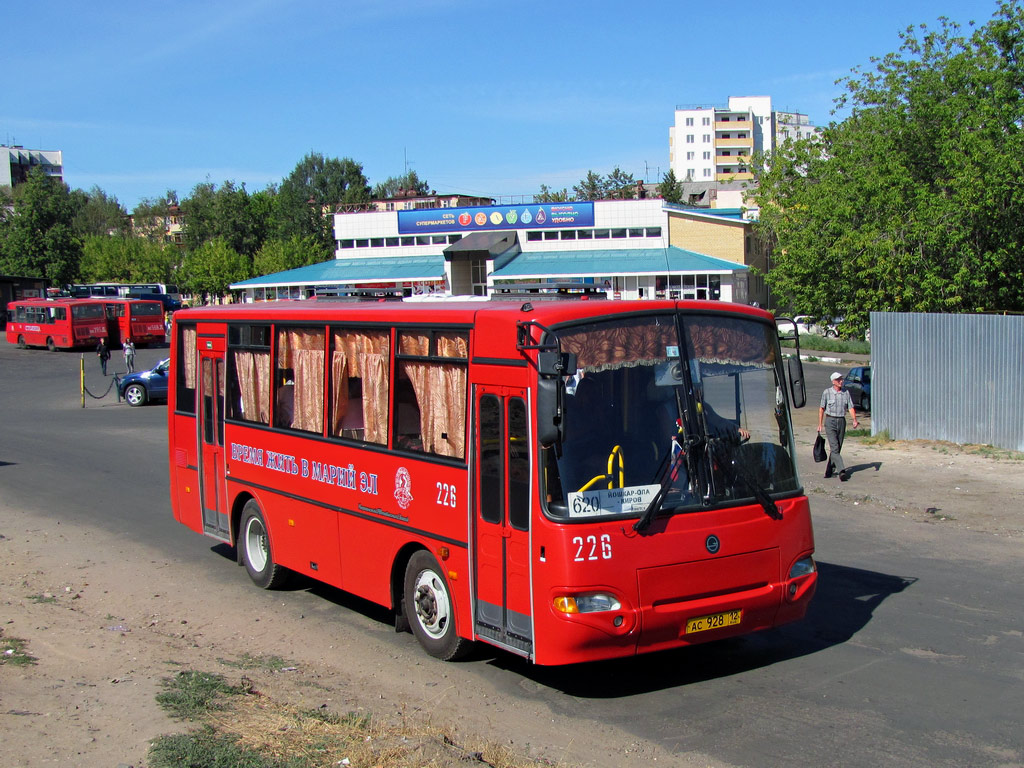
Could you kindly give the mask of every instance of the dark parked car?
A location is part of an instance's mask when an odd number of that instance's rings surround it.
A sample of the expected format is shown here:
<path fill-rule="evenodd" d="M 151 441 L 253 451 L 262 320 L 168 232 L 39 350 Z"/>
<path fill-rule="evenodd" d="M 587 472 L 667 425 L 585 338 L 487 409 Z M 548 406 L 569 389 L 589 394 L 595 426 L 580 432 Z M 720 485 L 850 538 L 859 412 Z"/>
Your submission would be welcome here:
<path fill-rule="evenodd" d="M 119 389 L 119 394 L 131 406 L 140 406 L 151 400 L 166 400 L 168 391 L 168 380 L 169 358 L 163 360 L 150 370 L 128 374 L 120 380 Z"/>
<path fill-rule="evenodd" d="M 871 366 L 853 367 L 844 379 L 844 386 L 850 393 L 854 406 L 866 411 L 871 411 Z"/>

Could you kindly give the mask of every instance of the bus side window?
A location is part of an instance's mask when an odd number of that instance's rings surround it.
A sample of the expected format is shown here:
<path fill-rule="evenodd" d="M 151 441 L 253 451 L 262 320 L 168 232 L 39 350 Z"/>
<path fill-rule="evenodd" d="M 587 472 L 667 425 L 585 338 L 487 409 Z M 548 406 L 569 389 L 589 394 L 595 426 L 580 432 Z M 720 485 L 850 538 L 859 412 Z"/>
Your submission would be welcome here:
<path fill-rule="evenodd" d="M 275 376 L 278 384 L 275 404 L 280 410 L 279 414 L 275 408 L 275 426 L 322 434 L 324 422 L 324 392 L 325 332 L 322 328 L 280 328 L 276 330 L 277 352 L 277 370 Z M 290 396 L 292 403 L 291 413 L 287 408 L 287 401 Z"/>
<path fill-rule="evenodd" d="M 329 394 L 330 400 L 330 434 L 337 437 L 360 440 L 387 446 L 389 420 L 388 416 L 390 352 L 390 334 L 386 331 L 335 330 L 331 337 Z"/>

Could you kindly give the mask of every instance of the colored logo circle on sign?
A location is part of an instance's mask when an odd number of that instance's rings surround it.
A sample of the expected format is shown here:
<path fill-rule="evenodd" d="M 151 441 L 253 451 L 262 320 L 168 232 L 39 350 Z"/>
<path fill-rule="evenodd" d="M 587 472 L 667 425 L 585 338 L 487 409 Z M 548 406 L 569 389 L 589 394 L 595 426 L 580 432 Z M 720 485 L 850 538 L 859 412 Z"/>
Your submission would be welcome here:
<path fill-rule="evenodd" d="M 484 226 L 487 222 L 487 217 L 485 213 L 481 212 L 476 214 L 475 219 L 475 223 L 479 226 Z"/>
<path fill-rule="evenodd" d="M 472 219 L 471 214 L 464 212 L 459 215 L 458 221 L 461 226 L 467 226 L 471 223 Z"/>

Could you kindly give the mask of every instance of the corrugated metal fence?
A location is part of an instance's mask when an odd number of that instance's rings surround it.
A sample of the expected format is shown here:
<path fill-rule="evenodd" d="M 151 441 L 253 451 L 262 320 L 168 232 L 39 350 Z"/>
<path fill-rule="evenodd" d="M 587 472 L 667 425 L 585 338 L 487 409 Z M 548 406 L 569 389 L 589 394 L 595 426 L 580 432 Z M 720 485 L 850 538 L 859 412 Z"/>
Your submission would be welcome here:
<path fill-rule="evenodd" d="M 872 432 L 887 430 L 893 439 L 933 439 L 965 444 L 984 444 L 1024 452 L 1024 316 L 871 312 L 870 316 L 872 348 Z"/>

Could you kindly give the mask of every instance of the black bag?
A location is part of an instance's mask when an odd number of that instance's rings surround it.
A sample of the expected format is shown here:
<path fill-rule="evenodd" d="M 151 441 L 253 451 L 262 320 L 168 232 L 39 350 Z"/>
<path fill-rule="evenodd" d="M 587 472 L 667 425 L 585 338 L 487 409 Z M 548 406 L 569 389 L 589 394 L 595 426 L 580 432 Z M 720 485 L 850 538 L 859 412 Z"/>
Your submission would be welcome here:
<path fill-rule="evenodd" d="M 819 463 L 826 461 L 827 458 L 824 437 L 819 433 L 814 443 L 813 450 L 813 455 L 814 461 Z"/>

